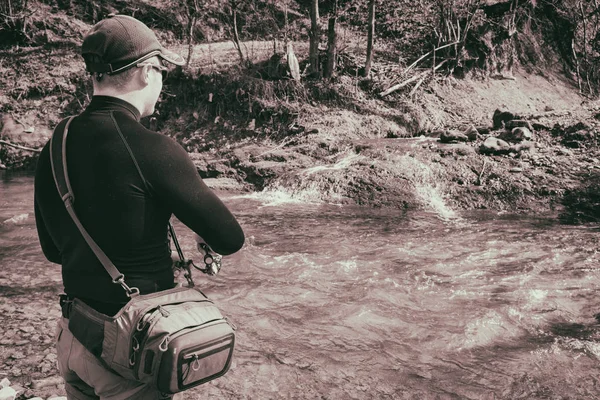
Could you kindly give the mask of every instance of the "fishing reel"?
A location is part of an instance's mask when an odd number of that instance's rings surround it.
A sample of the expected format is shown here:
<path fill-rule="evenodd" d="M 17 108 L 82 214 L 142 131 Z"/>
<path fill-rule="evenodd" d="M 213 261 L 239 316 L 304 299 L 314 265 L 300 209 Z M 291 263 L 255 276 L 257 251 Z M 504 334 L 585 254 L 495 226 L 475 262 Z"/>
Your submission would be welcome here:
<path fill-rule="evenodd" d="M 195 285 L 192 278 L 191 267 L 213 277 L 218 274 L 222 265 L 222 256 L 212 251 L 212 249 L 197 235 L 197 250 L 202 254 L 203 258 L 204 267 L 197 266 L 191 259 L 186 259 L 179 244 L 173 228 L 171 224 L 169 224 L 169 235 L 177 251 L 177 256 L 173 255 L 173 267 L 175 271 L 183 271 L 185 277 L 190 287 L 194 287 Z"/>
<path fill-rule="evenodd" d="M 198 251 L 203 254 L 203 261 L 206 267 L 201 268 L 192 263 L 191 265 L 198 270 L 208 275 L 213 276 L 217 275 L 221 269 L 222 263 L 222 256 L 213 252 L 207 244 L 203 242 L 198 242 L 197 247 Z"/>

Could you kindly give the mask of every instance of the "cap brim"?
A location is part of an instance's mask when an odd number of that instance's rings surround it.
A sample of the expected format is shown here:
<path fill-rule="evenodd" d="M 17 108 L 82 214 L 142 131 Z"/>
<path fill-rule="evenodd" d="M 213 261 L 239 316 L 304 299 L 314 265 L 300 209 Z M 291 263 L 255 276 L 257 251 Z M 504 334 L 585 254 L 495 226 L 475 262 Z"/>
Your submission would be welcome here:
<path fill-rule="evenodd" d="M 175 65 L 182 66 L 186 63 L 185 62 L 184 58 L 177 54 L 164 48 L 163 47 L 158 55 L 160 57 L 164 60 L 170 63 Z"/>

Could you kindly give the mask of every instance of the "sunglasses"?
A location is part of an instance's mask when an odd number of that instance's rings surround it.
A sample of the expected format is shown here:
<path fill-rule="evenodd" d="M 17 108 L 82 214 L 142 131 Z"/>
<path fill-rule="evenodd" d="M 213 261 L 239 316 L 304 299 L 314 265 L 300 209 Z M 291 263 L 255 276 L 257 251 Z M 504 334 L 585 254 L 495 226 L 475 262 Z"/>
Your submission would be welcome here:
<path fill-rule="evenodd" d="M 140 63 L 136 65 L 138 67 L 149 66 L 157 70 L 161 73 L 163 82 L 168 78 L 168 73 L 169 69 L 166 66 L 148 63 Z"/>

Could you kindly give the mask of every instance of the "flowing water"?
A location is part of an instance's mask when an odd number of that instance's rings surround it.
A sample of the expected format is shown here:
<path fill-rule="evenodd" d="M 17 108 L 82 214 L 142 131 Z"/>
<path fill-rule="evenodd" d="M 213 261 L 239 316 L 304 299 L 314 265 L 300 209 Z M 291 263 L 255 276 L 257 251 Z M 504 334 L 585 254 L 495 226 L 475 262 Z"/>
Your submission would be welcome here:
<path fill-rule="evenodd" d="M 560 225 L 552 218 L 499 215 L 495 213 L 461 213 L 445 220 L 435 213 L 369 209 L 295 201 L 282 193 L 239 195 L 225 193 L 221 196 L 238 217 L 245 230 L 248 242 L 239 253 L 225 258 L 222 273 L 213 279 L 196 274 L 196 280 L 238 326 L 235 362 L 228 375 L 186 393 L 186 398 L 271 399 L 600 399 L 600 333 L 593 315 L 600 312 L 598 254 L 598 229 Z M 32 205 L 32 177 L 5 174 L 0 182 L 0 288 L 17 290 L 19 286 L 60 287 L 60 268 L 45 261 L 38 247 Z M 22 262 L 38 279 L 9 281 L 8 268 Z M 191 234 L 179 224 L 178 229 L 184 249 L 192 256 Z M 0 302 L 11 300 L 0 295 Z"/>

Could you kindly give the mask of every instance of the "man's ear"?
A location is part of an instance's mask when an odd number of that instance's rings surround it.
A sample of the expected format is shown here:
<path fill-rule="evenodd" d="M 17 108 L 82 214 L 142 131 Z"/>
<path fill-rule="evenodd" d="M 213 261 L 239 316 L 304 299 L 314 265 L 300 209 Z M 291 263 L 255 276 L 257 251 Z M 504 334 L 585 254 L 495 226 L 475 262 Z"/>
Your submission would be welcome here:
<path fill-rule="evenodd" d="M 144 85 L 142 86 L 146 86 L 148 85 L 150 81 L 151 68 L 149 65 L 145 65 L 143 66 L 142 66 L 141 70 L 138 76 L 139 76 L 140 83 Z"/>

